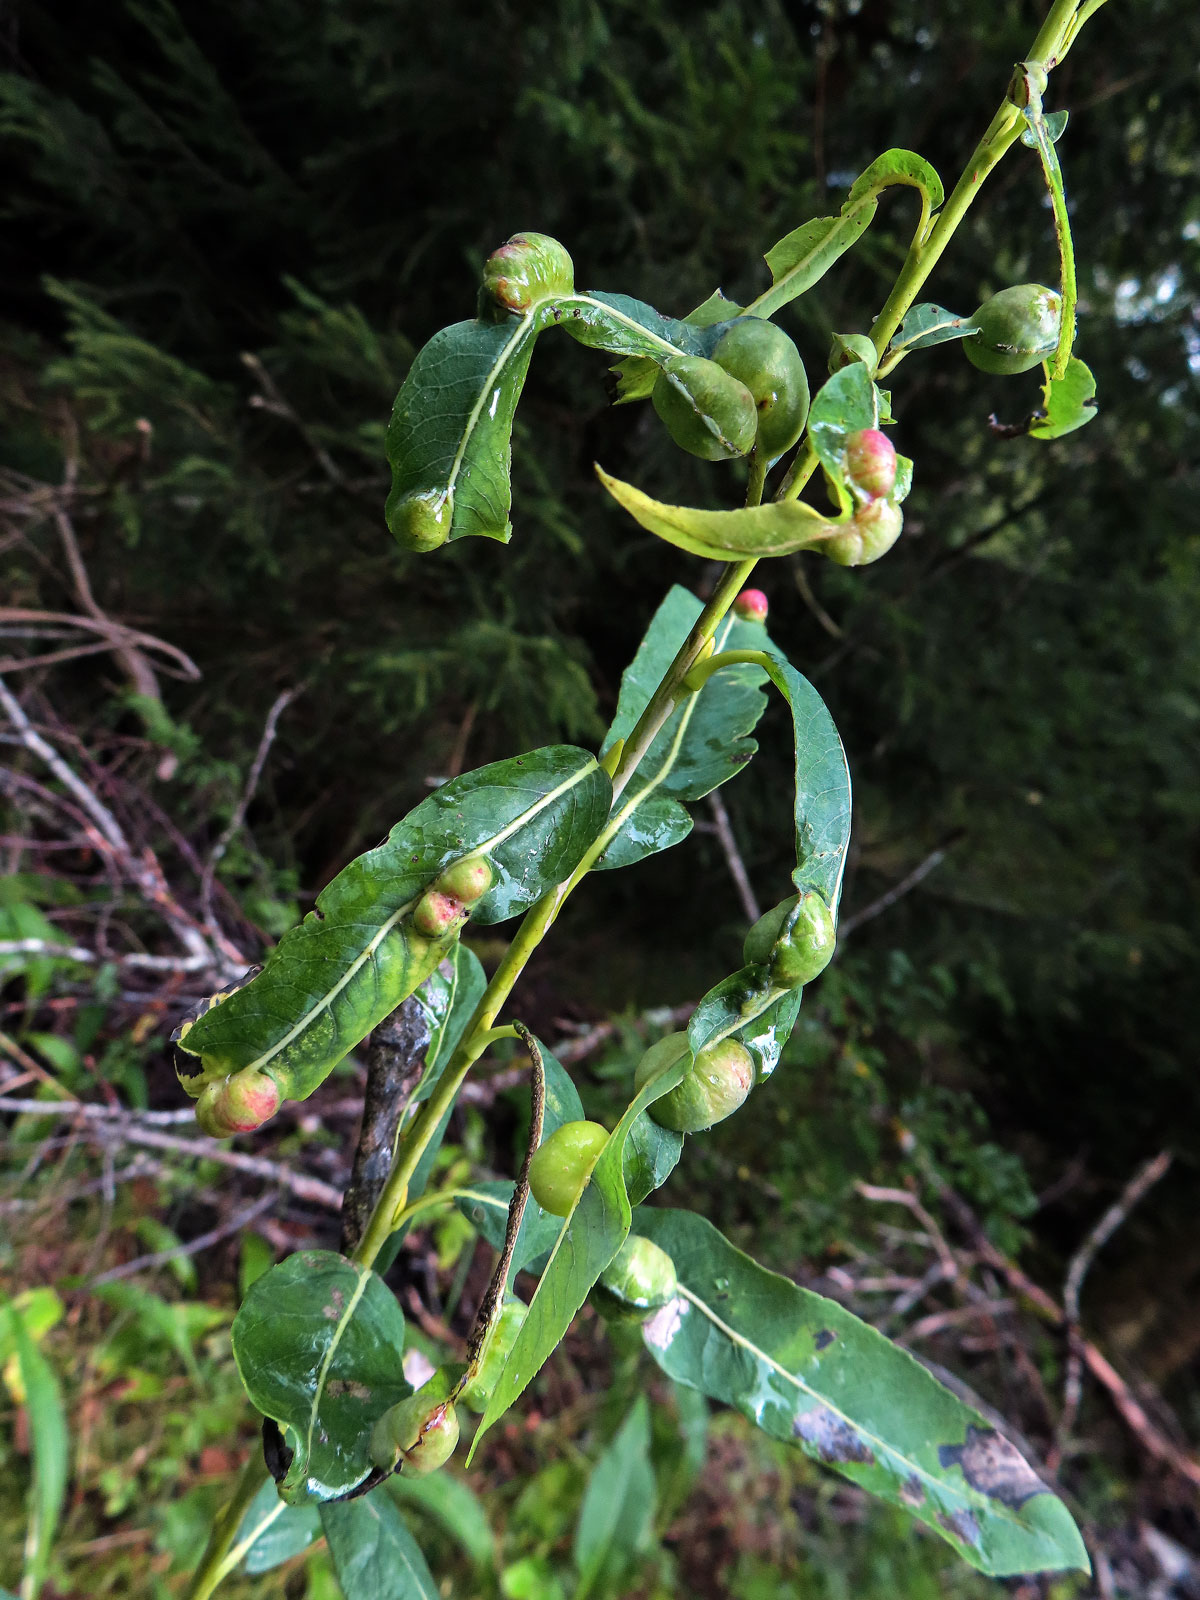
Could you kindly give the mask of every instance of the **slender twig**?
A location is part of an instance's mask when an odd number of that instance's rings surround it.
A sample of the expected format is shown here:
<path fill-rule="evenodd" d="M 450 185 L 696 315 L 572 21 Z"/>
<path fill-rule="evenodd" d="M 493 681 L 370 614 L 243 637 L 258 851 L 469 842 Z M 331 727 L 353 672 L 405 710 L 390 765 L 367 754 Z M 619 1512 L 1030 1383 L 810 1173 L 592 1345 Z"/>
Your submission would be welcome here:
<path fill-rule="evenodd" d="M 858 911 L 840 921 L 838 929 L 839 941 L 845 939 L 861 926 L 886 911 L 914 889 L 944 861 L 950 845 L 942 844 L 930 853 L 922 862 L 888 891 Z"/>
<path fill-rule="evenodd" d="M 274 741 L 280 716 L 300 691 L 297 687 L 281 691 L 270 707 L 257 748 L 241 795 L 226 826 L 215 843 L 203 869 L 200 897 L 203 921 L 210 926 L 213 920 L 212 899 L 216 869 L 232 841 L 242 826 L 257 789 L 271 747 Z"/>
<path fill-rule="evenodd" d="M 89 1280 L 84 1286 L 88 1291 L 101 1285 L 169 1264 L 173 1261 L 195 1255 L 226 1238 L 241 1231 L 275 1204 L 275 1197 L 267 1194 L 216 1227 L 180 1245 L 140 1256 L 128 1262 L 108 1270 Z"/>
<path fill-rule="evenodd" d="M 708 797 L 708 804 L 713 816 L 717 836 L 720 843 L 746 918 L 751 923 L 757 922 L 761 914 L 743 859 L 738 848 L 726 807 L 720 794 L 714 790 Z"/>
<path fill-rule="evenodd" d="M 27 623 L 59 625 L 67 631 L 56 636 L 67 637 L 70 630 L 77 629 L 101 634 L 108 642 L 104 648 L 116 648 L 120 646 L 137 647 L 162 653 L 176 661 L 186 677 L 193 680 L 200 680 L 200 670 L 191 657 L 175 645 L 104 616 L 86 616 L 27 608 L 0 607 L 0 623 Z M 40 628 L 33 636 L 52 636 Z"/>
<path fill-rule="evenodd" d="M 1059 1449 L 1074 1427 L 1082 1398 L 1084 1355 L 1081 1338 L 1080 1299 L 1084 1280 L 1098 1252 L 1124 1222 L 1132 1210 L 1169 1169 L 1173 1158 L 1171 1152 L 1164 1151 L 1143 1165 L 1126 1185 L 1117 1200 L 1103 1215 L 1089 1232 L 1069 1263 L 1063 1290 L 1063 1303 L 1069 1347 L 1064 1386 L 1064 1403 L 1057 1430 L 1057 1438 Z"/>
<path fill-rule="evenodd" d="M 55 1118 L 80 1117 L 90 1121 L 116 1125 L 177 1126 L 194 1122 L 194 1111 L 190 1108 L 165 1111 L 135 1110 L 100 1105 L 71 1099 L 57 1102 L 17 1099 L 4 1094 L 4 1085 L 0 1083 L 0 1113 L 12 1113 L 26 1116 Z"/>
<path fill-rule="evenodd" d="M 13 940 L 0 940 L 0 956 L 15 954 L 29 954 L 86 964 L 109 963 L 147 970 L 186 974 L 209 970 L 218 965 L 212 952 L 184 957 L 161 956 L 139 952 L 130 952 L 112 957 L 102 956 L 82 946 L 64 945 L 37 938 L 26 938 Z"/>

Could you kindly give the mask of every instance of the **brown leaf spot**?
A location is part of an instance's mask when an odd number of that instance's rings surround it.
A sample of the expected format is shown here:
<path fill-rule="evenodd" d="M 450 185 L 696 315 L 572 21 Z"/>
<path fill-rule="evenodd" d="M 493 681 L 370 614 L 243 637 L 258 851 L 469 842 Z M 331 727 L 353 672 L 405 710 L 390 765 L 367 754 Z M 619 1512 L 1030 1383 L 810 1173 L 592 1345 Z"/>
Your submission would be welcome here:
<path fill-rule="evenodd" d="M 976 1546 L 980 1540 L 980 1530 L 977 1520 L 972 1512 L 964 1509 L 953 1513 L 938 1513 L 936 1519 L 939 1524 L 964 1543 Z"/>
<path fill-rule="evenodd" d="M 831 1329 L 821 1329 L 815 1336 L 815 1346 L 818 1352 L 823 1351 L 836 1341 L 837 1335 Z"/>
<path fill-rule="evenodd" d="M 361 1401 L 370 1401 L 372 1394 L 371 1389 L 356 1380 L 338 1379 L 330 1379 L 325 1386 L 325 1393 L 332 1398 L 339 1398 L 344 1395 L 348 1395 L 352 1398 Z"/>
<path fill-rule="evenodd" d="M 945 1445 L 938 1447 L 939 1463 L 945 1468 L 957 1464 L 971 1487 L 1016 1509 L 1038 1493 L 1050 1492 L 1017 1449 L 996 1430 L 968 1425 L 965 1443 L 961 1446 Z"/>
<path fill-rule="evenodd" d="M 919 1507 L 925 1500 L 925 1490 L 920 1480 L 914 1473 L 903 1481 L 899 1489 L 899 1497 L 903 1504 L 910 1507 Z"/>
<path fill-rule="evenodd" d="M 874 1453 L 847 1421 L 825 1406 L 817 1407 L 796 1417 L 793 1424 L 794 1435 L 813 1447 L 819 1459 L 828 1464 L 855 1462 L 869 1465 L 875 1463 Z"/>

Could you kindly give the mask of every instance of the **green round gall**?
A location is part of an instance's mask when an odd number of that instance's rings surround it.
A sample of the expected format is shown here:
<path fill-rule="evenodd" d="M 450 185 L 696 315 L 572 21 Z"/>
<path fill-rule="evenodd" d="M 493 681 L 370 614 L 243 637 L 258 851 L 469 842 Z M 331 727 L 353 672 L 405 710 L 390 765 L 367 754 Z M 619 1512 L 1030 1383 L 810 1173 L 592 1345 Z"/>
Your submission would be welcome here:
<path fill-rule="evenodd" d="M 681 1083 L 648 1108 L 650 1117 L 660 1126 L 682 1134 L 703 1131 L 728 1117 L 743 1104 L 753 1085 L 755 1074 L 754 1060 L 747 1049 L 735 1040 L 727 1039 L 702 1050 Z"/>
<path fill-rule="evenodd" d="M 743 944 L 743 958 L 746 964 L 765 964 L 770 961 L 772 949 L 779 937 L 784 923 L 799 899 L 798 895 L 792 895 L 762 915 L 749 931 Z"/>
<path fill-rule="evenodd" d="M 428 891 L 422 896 L 413 913 L 412 923 L 418 934 L 430 939 L 436 939 L 451 931 L 465 917 L 465 908 L 460 900 L 435 888 Z"/>
<path fill-rule="evenodd" d="M 687 1032 L 675 1032 L 665 1036 L 649 1048 L 640 1059 L 635 1074 L 635 1092 L 640 1091 L 648 1081 L 656 1077 L 690 1051 Z"/>
<path fill-rule="evenodd" d="M 675 442 L 687 452 L 707 460 L 718 461 L 746 455 L 755 443 L 759 417 L 753 395 L 745 386 L 716 363 L 701 357 L 678 356 L 670 358 L 661 368 L 652 391 L 652 405 Z"/>
<path fill-rule="evenodd" d="M 836 929 L 832 913 L 822 897 L 813 891 L 808 891 L 799 899 L 794 916 L 787 917 L 781 936 L 775 945 L 771 957 L 771 980 L 778 986 L 793 988 L 806 984 L 822 972 L 834 955 L 836 944 Z"/>
<path fill-rule="evenodd" d="M 550 236 L 534 232 L 515 234 L 488 257 L 483 270 L 483 292 L 499 307 L 508 312 L 523 314 L 537 302 L 550 296 L 570 295 L 574 292 L 573 262 L 565 247 Z"/>
<path fill-rule="evenodd" d="M 512 1350 L 527 1315 L 528 1307 L 517 1298 L 507 1300 L 482 1352 L 482 1359 L 476 1373 L 465 1385 L 459 1398 L 470 1409 L 481 1412 L 485 1409 L 487 1403 Z"/>
<path fill-rule="evenodd" d="M 542 1209 L 554 1215 L 567 1216 L 580 1197 L 598 1157 L 608 1138 L 607 1130 L 595 1122 L 579 1120 L 560 1125 L 536 1150 L 531 1163 L 529 1177 L 531 1193 Z"/>
<path fill-rule="evenodd" d="M 731 321 L 712 348 L 712 359 L 747 388 L 754 399 L 758 417 L 756 443 L 760 455 L 772 460 L 791 448 L 798 441 L 807 419 L 810 395 L 806 371 L 794 342 L 781 328 L 762 318 L 747 316 Z"/>
<path fill-rule="evenodd" d="M 483 856 L 467 856 L 459 859 L 445 868 L 435 881 L 433 889 L 465 905 L 473 905 L 492 885 L 495 877 L 490 862 Z"/>
<path fill-rule="evenodd" d="M 385 1470 L 398 1470 L 406 1475 L 423 1476 L 440 1468 L 453 1454 L 459 1439 L 459 1423 L 454 1404 L 446 1398 L 446 1383 L 443 1374 L 436 1374 L 424 1386 L 382 1415 L 374 1425 L 369 1442 L 369 1454 L 375 1465 Z"/>
<path fill-rule="evenodd" d="M 673 1259 L 654 1242 L 640 1235 L 630 1234 L 599 1280 L 601 1286 L 625 1306 L 648 1314 L 675 1298 L 678 1286 Z"/>
<path fill-rule="evenodd" d="M 993 374 L 1012 375 L 1027 371 L 1053 354 L 1057 347 L 1061 320 L 1061 296 L 1055 291 L 1039 284 L 1021 284 L 1002 290 L 981 305 L 970 320 L 981 330 L 962 342 L 966 356 L 980 370 Z"/>
<path fill-rule="evenodd" d="M 407 551 L 428 552 L 441 546 L 449 538 L 453 516 L 453 493 L 447 489 L 406 494 L 396 501 L 389 497 L 385 514 L 388 526 L 398 544 Z"/>

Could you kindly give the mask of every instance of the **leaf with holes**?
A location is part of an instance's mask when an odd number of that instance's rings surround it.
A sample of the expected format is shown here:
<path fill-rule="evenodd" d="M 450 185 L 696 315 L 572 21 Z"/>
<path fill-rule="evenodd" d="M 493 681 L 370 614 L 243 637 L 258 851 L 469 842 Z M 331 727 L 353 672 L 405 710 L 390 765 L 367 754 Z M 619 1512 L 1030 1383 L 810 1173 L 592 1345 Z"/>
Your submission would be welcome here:
<path fill-rule="evenodd" d="M 306 1251 L 294 1254 L 254 1282 L 232 1324 L 233 1353 L 249 1397 L 259 1411 L 279 1424 L 293 1457 L 278 1488 L 288 1504 L 335 1498 L 358 1486 L 372 1469 L 368 1448 L 372 1425 L 382 1413 L 412 1392 L 401 1370 L 406 1323 L 394 1296 L 376 1274 L 330 1251 Z"/>
<path fill-rule="evenodd" d="M 673 1257 L 680 1293 L 643 1326 L 646 1348 L 667 1375 L 739 1410 L 771 1436 L 788 1442 L 931 1527 L 975 1567 L 995 1577 L 1061 1569 L 1089 1570 L 1084 1544 L 1068 1512 L 1011 1444 L 940 1384 L 912 1357 L 840 1306 L 762 1268 L 730 1243 L 705 1219 L 685 1211 L 641 1208 L 635 1226 Z"/>
<path fill-rule="evenodd" d="M 444 784 L 392 829 L 384 843 L 351 862 L 317 897 L 316 910 L 279 942 L 260 974 L 201 1016 L 179 1040 L 182 1049 L 201 1058 L 201 1068 L 184 1083 L 193 1094 L 209 1080 L 249 1067 L 275 1080 L 283 1097 L 306 1098 L 336 1063 L 436 969 L 452 948 L 456 932 L 431 941 L 415 932 L 411 917 L 423 893 L 447 864 L 466 854 L 485 853 L 495 873 L 493 886 L 472 909 L 474 922 L 489 925 L 522 911 L 574 868 L 607 819 L 612 785 L 590 752 L 568 746 L 553 746 L 479 769 Z"/>

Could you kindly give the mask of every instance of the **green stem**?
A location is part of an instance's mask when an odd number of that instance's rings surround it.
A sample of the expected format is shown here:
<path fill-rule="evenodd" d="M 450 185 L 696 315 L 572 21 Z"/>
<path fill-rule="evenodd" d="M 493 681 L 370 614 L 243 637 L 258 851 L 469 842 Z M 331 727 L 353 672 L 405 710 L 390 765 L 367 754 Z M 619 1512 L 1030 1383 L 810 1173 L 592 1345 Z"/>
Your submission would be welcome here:
<path fill-rule="evenodd" d="M 199 1566 L 183 1600 L 207 1600 L 246 1552 L 240 1547 L 233 1549 L 235 1539 L 247 1510 L 268 1477 L 258 1452 L 253 1451 L 240 1475 L 231 1500 L 214 1521 L 210 1537 Z"/>
<path fill-rule="evenodd" d="M 926 239 L 915 239 L 891 292 L 869 334 L 880 357 L 941 256 L 989 173 L 1019 136 L 1025 120 L 1020 109 L 1007 97 L 996 113 L 950 197 L 936 217 Z M 1056 0 L 1026 59 L 1043 64 L 1048 70 L 1060 61 L 1077 34 L 1076 15 L 1079 0 Z"/>
<path fill-rule="evenodd" d="M 1060 256 L 1062 297 L 1060 335 L 1052 367 L 1052 378 L 1061 379 L 1066 370 L 1074 340 L 1077 297 L 1077 286 L 1074 252 L 1061 168 L 1055 146 L 1045 126 L 1039 98 L 1034 101 L 1031 96 L 1031 116 L 1027 119 L 1034 135 L 1051 201 Z"/>
<path fill-rule="evenodd" d="M 764 651 L 744 649 L 725 651 L 697 662 L 684 678 L 684 687 L 691 693 L 698 692 L 714 673 L 724 667 L 737 664 L 751 664 L 766 667 L 772 660 Z"/>

